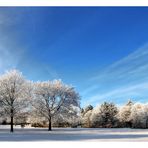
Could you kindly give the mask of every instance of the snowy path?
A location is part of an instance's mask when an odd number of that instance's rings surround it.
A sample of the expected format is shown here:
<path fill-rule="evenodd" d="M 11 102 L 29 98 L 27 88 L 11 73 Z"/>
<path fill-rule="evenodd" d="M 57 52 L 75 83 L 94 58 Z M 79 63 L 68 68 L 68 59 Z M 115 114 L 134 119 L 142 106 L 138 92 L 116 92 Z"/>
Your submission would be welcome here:
<path fill-rule="evenodd" d="M 115 129 L 107 128 L 109 129 L 99 128 L 53 128 L 53 130 L 49 132 L 47 129 L 39 128 L 25 128 L 23 129 L 19 128 L 19 127 L 14 129 L 14 133 L 10 133 L 8 128 L 1 128 L 0 126 L 0 141 L 134 141 L 138 142 L 143 141 L 147 141 L 148 143 L 148 129 L 126 129 L 128 128 L 121 129 L 119 128 L 117 129 L 113 128 Z"/>

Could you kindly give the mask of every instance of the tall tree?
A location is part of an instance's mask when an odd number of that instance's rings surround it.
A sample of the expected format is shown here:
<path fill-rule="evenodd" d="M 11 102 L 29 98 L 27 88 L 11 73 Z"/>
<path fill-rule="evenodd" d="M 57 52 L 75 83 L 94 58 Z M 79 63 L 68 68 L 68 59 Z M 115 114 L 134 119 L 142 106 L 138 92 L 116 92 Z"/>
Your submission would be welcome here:
<path fill-rule="evenodd" d="M 122 125 L 122 126 L 127 127 L 132 127 L 132 117 L 131 116 L 132 108 L 134 104 L 130 99 L 127 103 L 128 104 L 126 104 L 120 108 L 119 113 L 117 115 L 118 118 Z"/>
<path fill-rule="evenodd" d="M 8 71 L 0 77 L 0 100 L 3 112 L 5 115 L 6 116 L 10 117 L 10 124 L 11 126 L 10 131 L 13 132 L 14 117 L 15 117 L 19 114 L 23 112 L 26 112 L 28 106 L 30 94 L 31 89 L 30 85 L 31 86 L 29 82 L 25 80 L 25 79 L 19 71 L 15 70 L 11 70 L 9 71 Z"/>
<path fill-rule="evenodd" d="M 93 109 L 93 106 L 91 105 L 86 106 L 84 109 L 81 110 L 81 117 L 82 115 L 81 119 L 81 123 L 82 127 L 85 127 L 90 128 L 91 126 L 91 121 L 90 117 L 91 117 Z"/>
<path fill-rule="evenodd" d="M 100 113 L 99 113 L 102 120 L 102 126 L 109 127 L 113 127 L 115 123 L 116 120 L 116 116 L 118 112 L 117 106 L 116 108 L 115 104 L 111 103 L 105 102 L 100 106 Z"/>
<path fill-rule="evenodd" d="M 100 115 L 100 106 L 98 106 L 93 109 L 90 119 L 91 121 L 91 127 L 96 128 L 97 127 L 101 127 L 102 125 L 101 126 L 102 120 L 102 119 Z"/>
<path fill-rule="evenodd" d="M 33 107 L 37 110 L 38 115 L 44 116 L 48 121 L 49 125 L 48 130 L 51 131 L 52 118 L 57 114 L 63 109 L 70 107 L 70 105 L 79 106 L 79 96 L 74 89 L 74 88 L 64 84 L 59 80 L 56 80 L 52 81 L 38 82 L 34 84 L 34 98 L 32 103 Z"/>
<path fill-rule="evenodd" d="M 131 116 L 132 128 L 147 128 L 148 126 L 148 105 L 146 104 L 139 103 L 135 103 L 132 107 L 131 112 Z"/>

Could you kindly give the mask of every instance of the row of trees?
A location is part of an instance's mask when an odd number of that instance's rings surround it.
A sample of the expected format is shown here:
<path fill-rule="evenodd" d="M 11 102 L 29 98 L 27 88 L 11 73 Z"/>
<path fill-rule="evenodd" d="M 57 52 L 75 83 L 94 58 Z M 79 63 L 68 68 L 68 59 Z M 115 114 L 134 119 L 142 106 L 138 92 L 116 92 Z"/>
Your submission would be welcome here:
<path fill-rule="evenodd" d="M 20 72 L 16 70 L 7 71 L 4 75 L 0 76 L 0 113 L 1 117 L 4 117 L 10 119 L 10 123 L 11 127 L 10 131 L 13 132 L 13 129 L 14 121 L 16 122 L 21 120 L 22 119 L 30 118 L 30 122 L 35 119 L 40 120 L 46 122 L 44 123 L 48 122 L 48 130 L 51 130 L 52 119 L 56 119 L 60 118 L 60 120 L 65 119 L 71 118 L 71 114 L 73 117 L 77 116 L 78 110 L 80 106 L 79 102 L 80 98 L 78 93 L 76 92 L 74 88 L 63 83 L 62 81 L 58 80 L 51 81 L 37 82 L 32 82 L 28 80 L 25 79 L 21 72 Z M 25 121 L 20 121 L 22 122 L 27 122 Z"/>
<path fill-rule="evenodd" d="M 110 127 L 119 128 L 127 127 L 134 128 L 148 128 L 148 104 L 134 103 L 131 101 L 128 102 L 128 103 L 123 106 L 119 107 L 118 108 L 115 104 L 111 103 L 104 102 L 103 104 L 95 108 L 92 108 L 94 107 L 90 105 L 88 106 L 84 109 L 82 109 L 81 114 L 81 119 L 82 127 L 101 127 L 106 128 Z"/>
<path fill-rule="evenodd" d="M 95 108 L 90 105 L 85 108 L 80 110 L 80 99 L 79 95 L 74 88 L 70 86 L 65 84 L 60 80 L 37 82 L 32 82 L 25 79 L 21 72 L 15 70 L 11 70 L 0 76 L 0 115 L 2 119 L 8 120 L 11 126 L 11 132 L 13 132 L 13 127 L 14 123 L 17 124 L 23 124 L 30 123 L 36 126 L 48 126 L 48 130 L 51 130 L 51 126 L 71 126 L 76 127 L 74 126 L 80 125 L 83 127 L 117 127 L 115 128 L 121 127 L 144 128 L 148 128 L 148 105 L 146 104 L 134 103 L 130 101 L 122 107 L 118 107 L 113 103 L 105 102 L 99 106 Z"/>

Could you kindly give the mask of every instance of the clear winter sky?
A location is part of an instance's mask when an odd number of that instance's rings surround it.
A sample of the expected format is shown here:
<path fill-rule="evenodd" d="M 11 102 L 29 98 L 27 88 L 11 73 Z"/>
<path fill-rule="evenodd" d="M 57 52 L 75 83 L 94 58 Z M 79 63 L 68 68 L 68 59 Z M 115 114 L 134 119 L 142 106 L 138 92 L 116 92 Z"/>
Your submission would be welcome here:
<path fill-rule="evenodd" d="M 147 102 L 148 98 L 148 7 L 139 8 L 121 7 L 62 7 L 25 7 L 15 8 L 5 7 L 0 7 L 0 74 L 4 73 L 4 71 L 12 68 L 16 68 L 22 72 L 26 78 L 34 81 L 43 80 L 62 79 L 65 83 L 73 85 L 80 94 L 81 96 L 81 105 L 84 106 L 88 104 L 96 105 L 101 103 L 104 101 L 110 101 L 119 104 L 126 103 L 130 97 L 134 101 Z"/>

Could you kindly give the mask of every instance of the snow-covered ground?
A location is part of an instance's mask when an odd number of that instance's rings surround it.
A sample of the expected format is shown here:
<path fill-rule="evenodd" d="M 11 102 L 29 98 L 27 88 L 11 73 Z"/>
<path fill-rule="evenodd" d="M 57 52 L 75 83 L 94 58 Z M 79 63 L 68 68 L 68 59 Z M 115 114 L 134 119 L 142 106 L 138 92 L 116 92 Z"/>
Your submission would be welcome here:
<path fill-rule="evenodd" d="M 148 143 L 148 129 L 140 129 L 116 128 L 106 128 L 108 129 L 102 128 L 53 128 L 53 130 L 51 131 L 47 131 L 47 129 L 43 128 L 28 128 L 30 127 L 22 128 L 18 127 L 20 126 L 14 127 L 14 133 L 10 133 L 9 130 L 9 128 L 5 126 L 5 127 L 0 126 L 0 141 L 46 141 L 99 141 L 134 141 L 138 142 L 143 141 L 147 141 Z"/>

